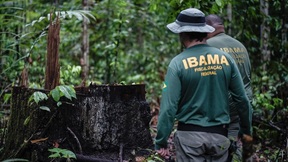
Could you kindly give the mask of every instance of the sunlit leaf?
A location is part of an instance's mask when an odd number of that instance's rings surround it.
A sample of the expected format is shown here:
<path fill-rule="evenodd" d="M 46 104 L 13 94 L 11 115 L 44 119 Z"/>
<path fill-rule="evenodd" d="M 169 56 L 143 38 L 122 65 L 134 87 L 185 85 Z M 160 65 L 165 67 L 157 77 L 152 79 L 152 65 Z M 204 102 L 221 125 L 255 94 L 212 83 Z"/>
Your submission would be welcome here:
<path fill-rule="evenodd" d="M 58 153 L 55 153 L 49 156 L 51 158 L 60 157 L 62 156 Z"/>
<path fill-rule="evenodd" d="M 58 148 L 54 148 L 52 149 L 48 149 L 48 151 L 53 152 L 60 153 L 62 149 Z"/>
<path fill-rule="evenodd" d="M 71 100 L 72 100 L 71 95 L 64 86 L 58 86 L 59 90 L 63 93 L 65 97 Z"/>
<path fill-rule="evenodd" d="M 38 103 L 40 100 L 39 94 L 38 96 L 36 92 L 33 93 L 34 97 L 34 101 L 38 104 Z"/>
<path fill-rule="evenodd" d="M 45 17 L 40 17 L 38 21 L 39 22 L 40 22 L 45 19 L 47 18 Z"/>
<path fill-rule="evenodd" d="M 34 20 L 33 22 L 32 20 L 31 26 L 33 26 L 37 21 L 38 20 Z"/>
<path fill-rule="evenodd" d="M 61 104 L 62 106 L 62 102 L 58 101 L 60 102 L 57 102 L 57 103 L 58 108 Z"/>
<path fill-rule="evenodd" d="M 215 1 L 218 6 L 222 6 L 222 1 L 221 0 L 217 0 Z"/>
<path fill-rule="evenodd" d="M 76 92 L 72 86 L 70 86 L 64 85 L 64 86 L 68 92 L 72 97 L 76 99 L 77 97 L 76 96 Z"/>
<path fill-rule="evenodd" d="M 42 110 L 49 111 L 50 113 L 50 108 L 46 106 L 40 106 L 39 108 Z"/>
<path fill-rule="evenodd" d="M 9 95 L 8 93 L 4 95 L 4 103 L 7 104 L 8 100 L 11 98 L 12 94 L 10 93 Z"/>
<path fill-rule="evenodd" d="M 76 156 L 72 151 L 66 150 L 62 151 L 61 154 L 63 154 L 62 157 L 68 158 L 67 157 L 76 159 Z"/>
<path fill-rule="evenodd" d="M 67 13 L 70 13 L 72 15 L 74 15 L 78 20 L 83 20 L 83 16 L 78 12 L 77 11 L 67 11 Z M 69 15 L 69 14 L 68 14 Z"/>
<path fill-rule="evenodd" d="M 54 89 L 50 92 L 52 96 L 52 97 L 57 103 L 59 101 L 60 97 L 60 91 L 56 88 Z"/>

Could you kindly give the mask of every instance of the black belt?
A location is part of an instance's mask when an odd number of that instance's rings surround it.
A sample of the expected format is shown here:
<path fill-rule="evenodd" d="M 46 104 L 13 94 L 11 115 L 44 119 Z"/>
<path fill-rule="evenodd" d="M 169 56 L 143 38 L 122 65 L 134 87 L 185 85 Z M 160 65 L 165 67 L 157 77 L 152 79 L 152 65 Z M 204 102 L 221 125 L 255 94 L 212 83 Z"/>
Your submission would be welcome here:
<path fill-rule="evenodd" d="M 229 125 L 228 124 L 215 126 L 205 127 L 200 126 L 191 124 L 186 124 L 179 122 L 178 125 L 177 130 L 182 131 L 196 131 L 212 133 L 216 133 L 227 137 L 228 135 L 228 129 Z"/>

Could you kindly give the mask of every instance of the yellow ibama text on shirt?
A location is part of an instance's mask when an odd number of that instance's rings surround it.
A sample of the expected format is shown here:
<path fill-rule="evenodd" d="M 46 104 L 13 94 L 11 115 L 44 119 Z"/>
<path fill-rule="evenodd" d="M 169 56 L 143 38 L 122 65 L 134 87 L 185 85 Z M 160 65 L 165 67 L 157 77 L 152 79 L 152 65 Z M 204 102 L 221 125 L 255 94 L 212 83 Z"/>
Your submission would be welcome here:
<path fill-rule="evenodd" d="M 242 48 L 236 47 L 231 48 L 223 47 L 225 48 L 221 48 L 219 49 L 227 53 L 244 53 L 245 52 L 244 48 L 240 47 Z"/>
<path fill-rule="evenodd" d="M 209 54 L 205 57 L 204 55 L 200 55 L 198 60 L 197 57 L 190 57 L 186 59 L 183 59 L 182 61 L 185 68 L 186 69 L 195 67 L 199 66 L 215 64 L 227 64 L 225 65 L 229 66 L 229 64 L 225 56 L 223 54 L 220 59 L 218 54 L 214 54 L 213 56 L 210 54 Z"/>

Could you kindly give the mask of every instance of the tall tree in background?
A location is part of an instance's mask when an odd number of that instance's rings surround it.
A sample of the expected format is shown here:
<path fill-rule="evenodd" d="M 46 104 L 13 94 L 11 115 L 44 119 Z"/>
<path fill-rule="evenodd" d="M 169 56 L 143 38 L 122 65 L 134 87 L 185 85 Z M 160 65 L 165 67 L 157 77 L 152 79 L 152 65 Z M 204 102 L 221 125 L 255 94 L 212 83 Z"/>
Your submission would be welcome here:
<path fill-rule="evenodd" d="M 287 1 L 286 0 L 282 0 L 281 3 L 281 9 L 282 25 L 282 47 L 284 50 L 282 55 L 282 59 L 287 58 L 288 51 L 287 36 L 287 32 L 288 24 L 285 23 L 287 23 L 286 18 L 287 18 L 287 14 L 285 14 L 285 6 L 287 5 Z"/>
<path fill-rule="evenodd" d="M 82 52 L 81 64 L 82 66 L 82 76 L 83 80 L 87 80 L 88 79 L 89 71 L 89 39 L 88 24 L 88 20 L 85 18 L 84 17 L 82 24 L 82 48 L 81 46 Z M 82 0 L 83 10 L 89 10 L 89 1 L 87 0 Z"/>
<path fill-rule="evenodd" d="M 265 15 L 263 23 L 261 25 L 261 40 L 262 42 L 261 49 L 263 56 L 263 61 L 269 61 L 270 59 L 270 52 L 268 48 L 268 33 L 270 33 L 270 29 L 267 25 L 267 18 L 269 15 L 268 10 L 269 12 L 269 5 L 267 1 L 265 0 L 260 0 L 260 6 L 261 12 Z M 263 70 L 266 70 L 266 66 L 263 66 Z"/>
<path fill-rule="evenodd" d="M 228 35 L 231 35 L 231 28 L 232 14 L 232 4 L 227 4 L 227 12 L 228 22 L 229 20 L 227 27 L 228 25 L 228 31 L 227 29 Z"/>

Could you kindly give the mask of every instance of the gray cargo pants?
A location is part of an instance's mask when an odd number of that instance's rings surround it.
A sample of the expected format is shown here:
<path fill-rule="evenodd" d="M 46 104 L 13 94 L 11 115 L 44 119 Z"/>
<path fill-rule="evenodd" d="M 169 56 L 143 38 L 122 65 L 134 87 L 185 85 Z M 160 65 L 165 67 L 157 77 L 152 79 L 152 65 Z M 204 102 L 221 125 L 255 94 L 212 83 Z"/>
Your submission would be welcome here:
<path fill-rule="evenodd" d="M 176 150 L 176 156 L 177 162 L 224 162 L 227 160 L 228 156 L 228 149 L 230 145 L 230 140 L 226 137 L 222 135 L 214 133 L 199 132 L 193 131 L 177 131 L 174 135 L 174 142 Z"/>

